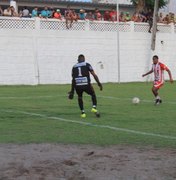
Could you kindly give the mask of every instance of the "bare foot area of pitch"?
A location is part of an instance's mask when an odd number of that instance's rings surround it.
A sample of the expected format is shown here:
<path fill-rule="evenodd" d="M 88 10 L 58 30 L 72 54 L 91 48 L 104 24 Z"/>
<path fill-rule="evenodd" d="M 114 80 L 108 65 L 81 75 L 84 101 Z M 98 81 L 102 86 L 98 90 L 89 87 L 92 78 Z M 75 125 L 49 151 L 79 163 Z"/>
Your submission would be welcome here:
<path fill-rule="evenodd" d="M 176 150 L 174 149 L 144 147 L 124 146 L 116 146 L 102 147 L 90 145 L 73 145 L 51 144 L 40 144 L 18 145 L 6 144 L 8 145 L 0 144 L 0 179 L 35 180 L 43 179 L 44 180 L 116 180 L 120 179 L 125 180 L 146 180 L 150 179 L 159 180 L 176 180 Z"/>

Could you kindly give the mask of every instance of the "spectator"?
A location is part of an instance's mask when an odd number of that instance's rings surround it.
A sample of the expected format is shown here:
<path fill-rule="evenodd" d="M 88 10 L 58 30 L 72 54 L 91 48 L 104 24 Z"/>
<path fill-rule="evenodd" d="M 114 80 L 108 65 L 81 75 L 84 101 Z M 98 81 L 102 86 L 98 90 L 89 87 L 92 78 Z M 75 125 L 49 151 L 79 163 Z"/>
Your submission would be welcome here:
<path fill-rule="evenodd" d="M 4 9 L 4 13 L 3 11 L 4 16 L 8 16 L 11 17 L 12 15 L 12 11 L 10 7 L 6 8 L 8 9 Z"/>
<path fill-rule="evenodd" d="M 113 9 L 112 9 L 109 14 L 110 18 L 110 20 L 114 22 L 115 21 L 117 21 L 117 12 Z"/>
<path fill-rule="evenodd" d="M 24 7 L 23 8 L 22 12 L 21 17 L 28 18 L 30 17 L 30 15 L 29 11 L 26 6 Z"/>
<path fill-rule="evenodd" d="M 147 14 L 147 20 L 149 24 L 149 28 L 148 32 L 151 33 L 151 29 L 153 25 L 153 13 L 151 9 L 150 8 Z"/>
<path fill-rule="evenodd" d="M 131 21 L 131 17 L 129 13 L 130 12 L 126 12 L 124 19 L 126 23 L 127 22 Z"/>
<path fill-rule="evenodd" d="M 175 17 L 174 13 L 170 13 L 170 18 L 168 19 L 170 19 L 169 23 L 174 23 L 175 25 Z"/>
<path fill-rule="evenodd" d="M 56 12 L 55 12 L 53 17 L 56 19 L 62 20 L 62 16 L 59 8 L 58 10 L 57 8 Z"/>
<path fill-rule="evenodd" d="M 135 22 L 141 22 L 140 14 L 135 12 L 132 17 L 131 20 Z"/>
<path fill-rule="evenodd" d="M 161 23 L 163 23 L 163 18 L 164 18 L 162 13 L 160 13 L 158 18 L 158 22 Z"/>
<path fill-rule="evenodd" d="M 78 20 L 78 16 L 76 12 L 74 11 L 76 10 L 72 10 L 71 14 L 71 18 L 73 21 L 77 21 Z"/>
<path fill-rule="evenodd" d="M 34 17 L 38 17 L 38 8 L 36 6 L 32 11 L 32 15 L 30 16 Z"/>
<path fill-rule="evenodd" d="M 69 5 L 68 4 L 66 11 L 65 9 L 64 15 L 65 19 L 68 17 L 72 10 L 71 10 Z"/>
<path fill-rule="evenodd" d="M 49 8 L 48 11 L 49 15 L 48 13 L 48 18 L 53 18 L 54 16 L 55 11 L 56 12 L 53 8 Z"/>
<path fill-rule="evenodd" d="M 0 16 L 3 16 L 3 11 L 1 5 L 0 8 Z"/>
<path fill-rule="evenodd" d="M 105 11 L 104 15 L 103 19 L 104 17 L 104 21 L 110 21 L 110 12 L 109 11 Z"/>
<path fill-rule="evenodd" d="M 66 25 L 66 26 L 68 29 L 72 27 L 73 21 L 77 21 L 78 19 L 78 17 L 75 11 L 70 9 L 67 9 L 65 13 Z"/>
<path fill-rule="evenodd" d="M 149 9 L 147 16 L 148 21 L 149 25 L 149 29 L 148 32 L 151 33 L 151 30 L 153 26 L 153 12 L 150 10 Z M 159 20 L 158 16 L 156 21 L 158 22 L 158 18 Z M 159 31 L 157 28 L 156 31 Z"/>
<path fill-rule="evenodd" d="M 102 16 L 98 9 L 95 9 L 94 18 L 95 20 L 100 21 L 102 20 Z"/>
<path fill-rule="evenodd" d="M 167 14 L 163 19 L 163 23 L 165 24 L 169 24 L 170 23 L 169 14 Z"/>
<path fill-rule="evenodd" d="M 124 22 L 125 21 L 125 17 L 123 12 L 121 12 L 119 16 L 119 22 Z"/>
<path fill-rule="evenodd" d="M 176 17 L 174 13 L 173 13 L 174 25 L 176 22 Z"/>
<path fill-rule="evenodd" d="M 43 10 L 41 12 L 40 17 L 43 18 L 48 18 L 50 15 L 50 11 L 49 11 L 47 6 L 45 6 Z"/>
<path fill-rule="evenodd" d="M 16 12 L 14 7 L 12 6 L 10 6 L 12 14 L 12 17 L 18 17 L 19 16 L 17 12 Z"/>
<path fill-rule="evenodd" d="M 69 5 L 68 4 L 67 8 L 64 13 L 64 16 L 66 20 L 66 26 L 68 30 L 72 25 L 71 24 L 73 20 L 72 19 L 72 10 L 71 10 Z M 70 24 L 69 25 L 69 23 L 70 23 Z"/>
<path fill-rule="evenodd" d="M 80 21 L 81 20 L 85 20 L 86 14 L 84 9 L 80 9 L 79 16 Z"/>
<path fill-rule="evenodd" d="M 94 20 L 94 16 L 92 12 L 89 12 L 87 13 L 85 18 L 88 20 L 93 21 Z"/>
<path fill-rule="evenodd" d="M 142 11 L 143 12 L 139 13 L 140 21 L 143 22 L 147 22 L 147 18 L 145 13 Z"/>

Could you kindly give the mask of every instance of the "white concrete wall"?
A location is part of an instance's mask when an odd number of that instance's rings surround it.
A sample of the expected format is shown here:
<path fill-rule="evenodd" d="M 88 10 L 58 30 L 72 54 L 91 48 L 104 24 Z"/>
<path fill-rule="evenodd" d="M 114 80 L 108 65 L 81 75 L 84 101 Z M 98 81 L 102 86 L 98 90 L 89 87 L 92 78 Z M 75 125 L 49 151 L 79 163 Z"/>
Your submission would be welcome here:
<path fill-rule="evenodd" d="M 120 55 L 119 53 L 120 61 L 120 71 L 118 72 L 117 36 L 117 32 L 84 31 L 75 31 L 65 30 L 61 31 L 51 30 L 44 30 L 8 29 L 0 29 L 0 85 L 11 84 L 63 84 L 71 82 L 71 71 L 72 67 L 77 61 L 77 56 L 80 54 L 84 54 L 87 60 L 93 67 L 102 82 L 119 82 L 117 81 L 125 82 L 144 81 L 148 78 L 142 78 L 141 75 L 150 69 L 152 62 L 151 58 L 153 54 L 157 54 L 160 58 L 162 62 L 166 64 L 172 71 L 174 79 L 176 79 L 176 55 L 175 51 L 176 43 L 176 33 L 157 33 L 157 43 L 155 52 L 151 52 L 150 48 L 151 44 L 151 34 L 138 32 L 119 32 L 120 40 Z M 166 79 L 169 79 L 166 74 Z M 119 75 L 120 74 L 120 79 L 118 79 Z"/>

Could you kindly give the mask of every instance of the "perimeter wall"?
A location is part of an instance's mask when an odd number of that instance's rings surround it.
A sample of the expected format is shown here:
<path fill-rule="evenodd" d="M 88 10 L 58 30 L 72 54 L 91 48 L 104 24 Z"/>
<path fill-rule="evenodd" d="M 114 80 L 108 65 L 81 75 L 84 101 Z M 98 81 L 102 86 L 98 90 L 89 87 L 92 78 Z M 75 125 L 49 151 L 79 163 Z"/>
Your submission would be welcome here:
<path fill-rule="evenodd" d="M 71 82 L 71 70 L 73 65 L 77 62 L 77 58 L 79 54 L 84 54 L 87 62 L 91 64 L 102 82 L 125 82 L 146 81 L 147 79 L 140 76 L 151 68 L 152 60 L 152 55 L 156 54 L 160 57 L 161 61 L 167 65 L 171 70 L 173 74 L 173 78 L 176 79 L 176 53 L 175 49 L 176 45 L 176 28 L 173 24 L 167 25 L 159 24 L 156 42 L 156 49 L 153 53 L 150 49 L 151 45 L 151 35 L 148 31 L 148 24 L 144 23 L 136 23 L 132 22 L 119 24 L 111 22 L 97 22 L 81 21 L 74 23 L 72 29 L 66 29 L 64 21 L 50 20 L 30 19 L 10 18 L 0 17 L 0 85 L 4 85 L 27 84 L 31 85 L 40 84 L 65 84 Z M 152 76 L 148 76 L 148 80 L 152 80 Z M 165 75 L 166 79 L 168 79 L 168 75 Z"/>

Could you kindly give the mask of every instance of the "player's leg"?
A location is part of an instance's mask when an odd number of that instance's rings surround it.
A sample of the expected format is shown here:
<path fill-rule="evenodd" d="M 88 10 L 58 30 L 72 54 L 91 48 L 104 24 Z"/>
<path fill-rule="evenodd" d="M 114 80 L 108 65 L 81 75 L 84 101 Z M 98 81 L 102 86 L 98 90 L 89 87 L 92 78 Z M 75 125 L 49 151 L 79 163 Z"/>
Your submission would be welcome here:
<path fill-rule="evenodd" d="M 81 111 L 81 117 L 83 118 L 87 117 L 86 116 L 84 109 L 83 98 L 83 90 L 79 88 L 76 88 L 76 90 L 78 97 L 78 104 Z"/>
<path fill-rule="evenodd" d="M 97 117 L 100 117 L 100 115 L 97 109 L 97 100 L 96 95 L 94 89 L 92 85 L 91 85 L 87 86 L 87 88 L 85 90 L 85 92 L 91 96 L 92 103 L 92 107 L 91 112 L 95 113 Z"/>
<path fill-rule="evenodd" d="M 152 88 L 152 91 L 155 97 L 155 104 L 157 105 L 161 103 L 162 103 L 162 101 L 159 95 L 158 91 L 163 84 L 162 82 L 154 82 L 154 84 Z"/>
<path fill-rule="evenodd" d="M 149 28 L 148 32 L 151 33 L 151 31 L 153 24 L 153 22 L 150 18 L 149 23 Z"/>
<path fill-rule="evenodd" d="M 67 17 L 66 17 L 66 28 L 69 29 L 69 24 L 68 26 L 69 22 L 69 18 Z"/>
<path fill-rule="evenodd" d="M 71 17 L 70 24 L 70 29 L 72 27 L 73 21 L 73 17 Z"/>
<path fill-rule="evenodd" d="M 152 89 L 153 94 L 155 97 L 155 104 L 158 104 L 160 99 L 159 95 L 158 94 L 158 89 L 157 88 L 153 86 Z"/>
<path fill-rule="evenodd" d="M 85 88 L 85 92 L 91 96 L 92 103 L 92 107 L 96 109 L 97 105 L 97 100 L 96 95 L 94 89 L 92 85 L 90 85 Z"/>

